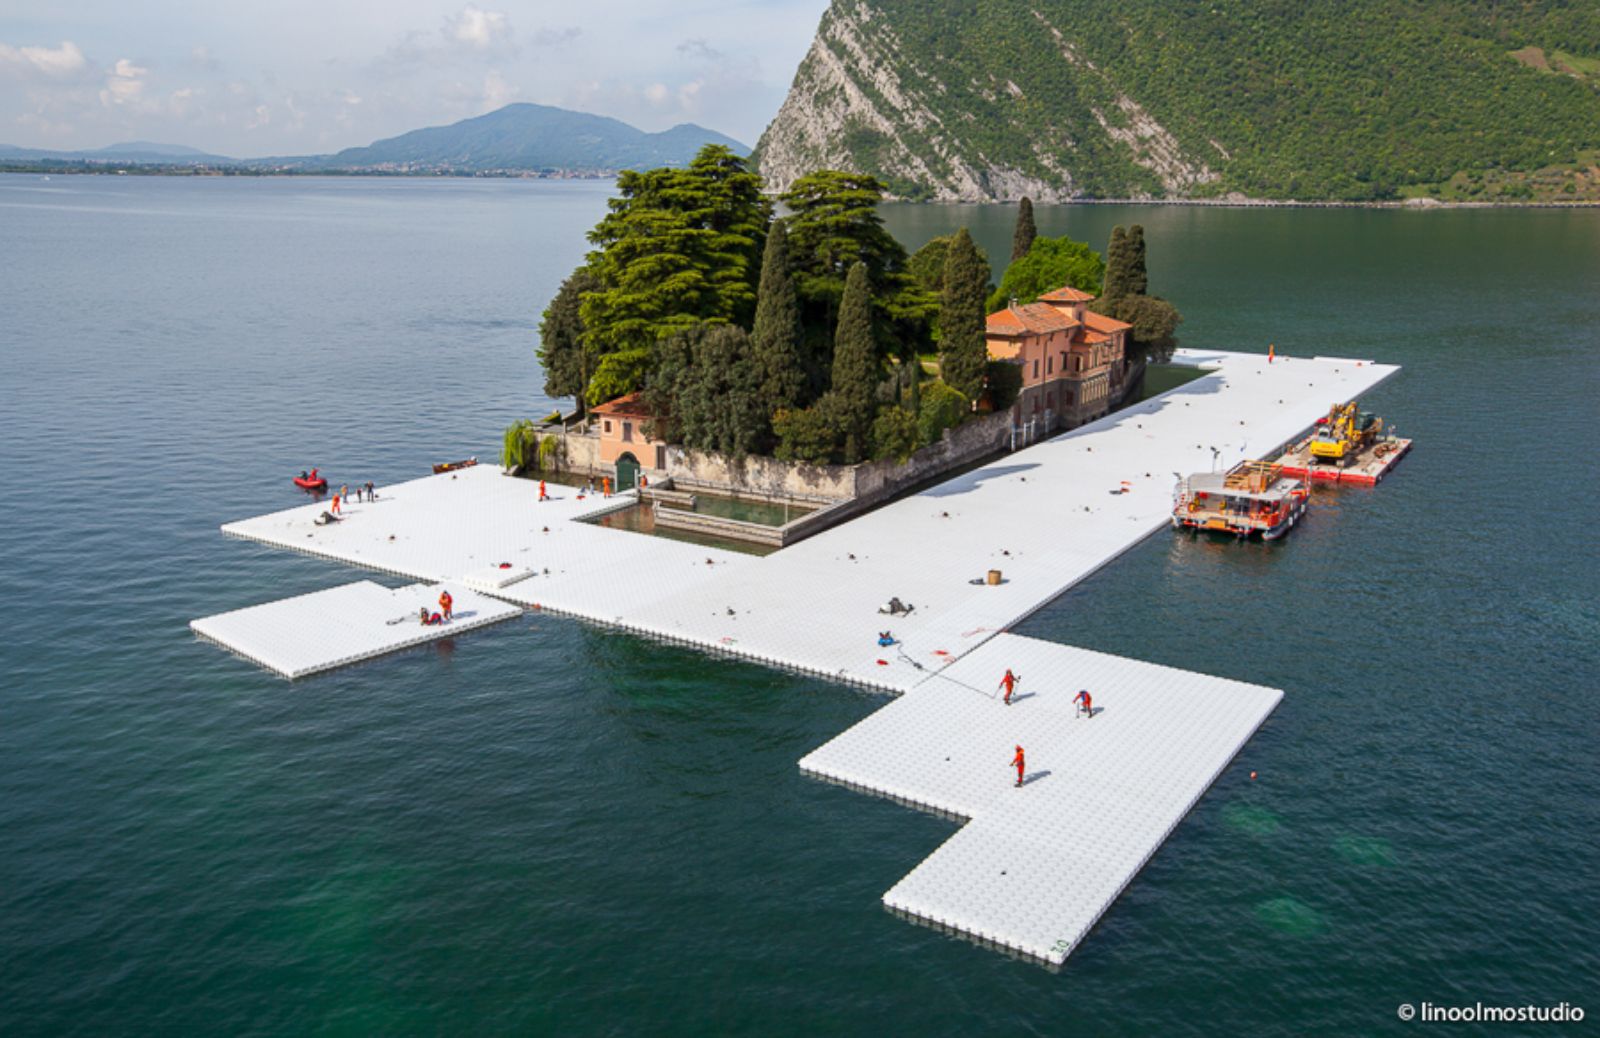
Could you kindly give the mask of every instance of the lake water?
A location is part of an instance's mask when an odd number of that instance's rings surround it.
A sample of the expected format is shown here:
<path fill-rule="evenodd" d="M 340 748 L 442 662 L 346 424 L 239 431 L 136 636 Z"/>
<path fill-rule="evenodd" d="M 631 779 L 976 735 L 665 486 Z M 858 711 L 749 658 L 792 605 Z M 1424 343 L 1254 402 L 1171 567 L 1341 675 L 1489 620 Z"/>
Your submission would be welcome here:
<path fill-rule="evenodd" d="M 581 255 L 610 185 L 501 181 L 0 177 L 0 403 L 12 489 L 4 536 L 7 637 L 0 644 L 0 1033 L 949 1033 L 1267 1035 L 1404 1033 L 1399 1003 L 1577 1003 L 1598 1017 L 1600 567 L 1593 522 L 1600 439 L 1600 212 L 1391 212 L 1039 207 L 1040 230 L 1104 242 L 1113 223 L 1145 223 L 1154 288 L 1180 304 L 1188 345 L 1383 358 L 1407 369 L 1367 401 L 1419 445 L 1380 489 L 1327 492 L 1290 539 L 1262 549 L 1159 534 L 1027 622 L 1024 633 L 1285 688 L 1285 702 L 1057 975 L 894 919 L 880 895 L 952 832 L 952 823 L 802 778 L 798 758 L 882 704 L 874 695 L 536 615 L 432 648 L 289 685 L 191 638 L 187 620 L 367 575 L 220 537 L 218 523 L 295 503 L 289 476 L 313 464 L 340 481 L 409 479 L 445 458 L 493 455 L 508 421 L 549 412 L 533 357 L 537 313 Z M 889 225 L 911 245 L 967 221 L 993 257 L 1009 246 L 1010 208 L 890 207 Z"/>

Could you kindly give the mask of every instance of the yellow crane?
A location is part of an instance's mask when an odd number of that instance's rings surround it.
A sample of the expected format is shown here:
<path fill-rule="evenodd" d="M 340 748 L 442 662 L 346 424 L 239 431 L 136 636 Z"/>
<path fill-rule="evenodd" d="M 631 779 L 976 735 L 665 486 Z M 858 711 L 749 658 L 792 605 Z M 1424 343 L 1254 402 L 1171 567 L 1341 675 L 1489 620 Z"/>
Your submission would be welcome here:
<path fill-rule="evenodd" d="M 1343 404 L 1335 404 L 1319 426 L 1310 443 L 1310 452 L 1313 458 L 1324 461 L 1330 461 L 1342 467 L 1349 466 L 1360 451 L 1371 445 L 1382 431 L 1383 423 L 1382 418 L 1367 412 L 1360 412 L 1356 400 Z"/>

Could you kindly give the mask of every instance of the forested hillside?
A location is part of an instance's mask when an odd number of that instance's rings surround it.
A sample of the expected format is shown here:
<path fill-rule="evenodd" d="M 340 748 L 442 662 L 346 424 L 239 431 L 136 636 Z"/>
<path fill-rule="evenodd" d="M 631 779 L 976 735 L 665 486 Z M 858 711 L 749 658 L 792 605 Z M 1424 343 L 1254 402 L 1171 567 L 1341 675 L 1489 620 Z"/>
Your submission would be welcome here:
<path fill-rule="evenodd" d="M 1214 197 L 1232 193 L 1265 198 L 1368 200 L 1416 194 L 1497 199 L 1600 197 L 1600 2 L 1461 0 L 1211 0 L 1202 4 L 1169 0 L 1033 0 L 834 0 L 781 110 L 756 149 L 762 173 L 780 188 L 803 170 L 829 165 L 878 174 L 904 196 L 937 198 Z"/>

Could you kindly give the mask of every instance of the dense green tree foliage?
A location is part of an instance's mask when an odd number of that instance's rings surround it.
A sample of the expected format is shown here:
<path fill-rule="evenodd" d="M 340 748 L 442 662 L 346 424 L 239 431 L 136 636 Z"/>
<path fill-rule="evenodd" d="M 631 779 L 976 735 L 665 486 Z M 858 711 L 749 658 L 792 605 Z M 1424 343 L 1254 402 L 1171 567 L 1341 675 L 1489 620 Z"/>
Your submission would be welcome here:
<path fill-rule="evenodd" d="M 584 406 L 584 396 L 593 363 L 584 346 L 584 328 L 580 313 L 582 294 L 596 289 L 597 281 L 586 267 L 581 267 L 562 282 L 555 297 L 543 313 L 539 329 L 540 343 L 537 354 L 545 376 L 544 390 L 549 396 L 578 398 L 580 414 Z"/>
<path fill-rule="evenodd" d="M 945 430 L 959 424 L 970 411 L 970 402 L 968 397 L 942 381 L 936 381 L 927 386 L 923 391 L 918 418 L 920 443 L 927 445 L 939 440 Z"/>
<path fill-rule="evenodd" d="M 1113 229 L 1107 251 L 1108 258 L 1101 297 L 1095 304 L 1095 310 L 1132 325 L 1126 352 L 1131 361 L 1142 359 L 1160 361 L 1168 359 L 1176 345 L 1176 329 L 1182 318 L 1176 307 L 1164 299 L 1149 295 L 1144 231 L 1141 225 L 1133 225 L 1128 229 L 1118 226 Z"/>
<path fill-rule="evenodd" d="M 970 400 L 976 399 L 981 391 L 988 357 L 985 330 L 985 298 L 987 279 L 977 250 L 966 228 L 962 228 L 954 236 L 947 250 L 940 313 L 940 367 L 943 380 Z"/>
<path fill-rule="evenodd" d="M 835 461 L 843 439 L 843 408 L 838 396 L 829 391 L 807 408 L 781 409 L 774 415 L 773 424 L 778 443 L 775 453 L 779 459 L 817 464 L 825 464 Z"/>
<path fill-rule="evenodd" d="M 1015 402 L 1022 387 L 1023 377 L 1020 365 L 1008 361 L 992 360 L 987 364 L 986 389 L 990 406 L 995 411 L 1003 411 L 1009 409 Z"/>
<path fill-rule="evenodd" d="M 874 460 L 891 459 L 904 462 L 919 447 L 919 423 L 917 414 L 906 407 L 891 406 L 881 409 L 873 425 L 872 435 Z"/>
<path fill-rule="evenodd" d="M 1020 304 L 1036 301 L 1040 294 L 1068 285 L 1089 292 L 1100 292 L 1106 266 L 1100 255 L 1085 244 L 1066 237 L 1054 238 L 1039 237 L 1035 240 L 1027 255 L 1009 266 L 987 304 L 990 312 L 1000 309 L 1014 299 Z"/>
<path fill-rule="evenodd" d="M 1018 213 L 1015 225 L 1010 259 L 1013 263 L 1027 255 L 1037 235 L 1032 200 L 1025 195 L 1019 202 Z"/>
<path fill-rule="evenodd" d="M 757 306 L 751 335 L 754 357 L 760 371 L 762 396 L 770 410 L 795 407 L 806 403 L 807 380 L 802 350 L 798 302 L 788 259 L 787 236 L 783 222 L 775 220 L 769 229 L 759 280 Z"/>
<path fill-rule="evenodd" d="M 687 168 L 623 172 L 618 179 L 618 195 L 588 239 L 595 247 L 586 264 L 597 285 L 583 295 L 580 308 L 584 346 L 596 362 L 587 395 L 592 403 L 639 388 L 651 346 L 658 340 L 701 323 L 749 324 L 754 312 L 757 271 L 771 205 L 761 193 L 761 181 L 740 158 L 723 146 L 707 145 Z"/>
<path fill-rule="evenodd" d="M 872 298 L 868 269 L 864 262 L 857 262 L 850 269 L 841 298 L 832 367 L 831 391 L 839 400 L 842 438 L 842 459 L 847 465 L 862 460 L 870 451 L 871 433 L 877 402 L 875 391 L 880 380 L 881 368 L 873 326 Z"/>
<path fill-rule="evenodd" d="M 875 328 L 879 353 L 883 357 L 911 355 L 927 341 L 931 302 L 917 289 L 908 272 L 906 251 L 884 227 L 876 207 L 884 196 L 885 184 L 873 177 L 833 170 L 820 170 L 797 179 L 780 198 L 791 214 L 786 217 L 791 268 L 794 272 L 813 387 L 818 391 L 828 384 L 833 336 L 848 271 L 858 262 L 865 265 L 870 284 L 872 304 L 878 315 Z"/>
<path fill-rule="evenodd" d="M 1108 244 L 1103 282 L 1098 294 L 1101 302 L 1108 305 L 1117 300 L 1131 294 L 1132 257 L 1131 246 L 1126 229 L 1118 224 L 1112 230 Z"/>
<path fill-rule="evenodd" d="M 650 434 L 699 450 L 714 451 L 737 459 L 766 449 L 770 440 L 772 407 L 767 406 L 762 390 L 762 374 L 749 333 L 733 325 L 702 324 L 668 337 L 656 345 L 645 392 L 646 401 L 654 416 Z"/>
<path fill-rule="evenodd" d="M 867 29 L 858 40 L 825 29 L 816 37 L 828 60 L 892 126 L 841 135 L 852 168 L 885 177 L 904 195 L 956 183 L 956 167 L 1009 170 L 1091 197 L 1218 195 L 1236 191 L 1252 197 L 1362 200 L 1392 197 L 1404 186 L 1442 183 L 1462 171 L 1536 170 L 1600 145 L 1600 75 L 1589 70 L 1600 53 L 1600 4 L 1589 0 L 1347 0 L 1322 4 L 1274 0 L 1123 0 L 1109 9 L 1101 0 L 836 0 L 835 11 Z M 1129 143 L 1152 123 L 1164 129 L 1181 169 Z M 1578 59 L 1563 68 L 1512 56 L 1532 46 Z M 808 76 L 804 66 L 797 81 L 840 90 L 836 77 Z M 893 102 L 878 87 L 885 80 L 898 84 Z"/>

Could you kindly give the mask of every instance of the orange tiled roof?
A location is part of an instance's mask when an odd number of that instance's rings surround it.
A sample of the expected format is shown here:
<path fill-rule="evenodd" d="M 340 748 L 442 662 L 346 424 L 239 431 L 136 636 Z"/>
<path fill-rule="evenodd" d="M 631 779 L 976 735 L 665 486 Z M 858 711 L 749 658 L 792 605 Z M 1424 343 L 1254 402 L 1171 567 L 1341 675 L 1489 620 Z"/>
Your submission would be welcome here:
<path fill-rule="evenodd" d="M 635 392 L 590 408 L 591 413 L 618 417 L 649 418 L 653 415 L 644 402 L 642 393 Z"/>
<path fill-rule="evenodd" d="M 988 315 L 986 321 L 986 329 L 989 334 L 1006 336 L 1049 333 L 1070 330 L 1078 326 L 1078 322 L 1045 303 L 1031 303 L 1007 308 Z"/>
<path fill-rule="evenodd" d="M 1070 303 L 1089 302 L 1096 298 L 1093 294 L 1085 292 L 1069 286 L 1064 287 L 1042 294 L 1038 298 L 1041 302 Z"/>
<path fill-rule="evenodd" d="M 1107 316 L 1087 310 L 1084 313 L 1084 324 L 1089 328 L 1095 331 L 1108 334 L 1118 331 L 1130 329 L 1132 325 Z"/>
<path fill-rule="evenodd" d="M 1106 343 L 1110 341 L 1110 336 L 1097 332 L 1091 329 L 1087 329 L 1083 332 L 1081 341 L 1091 345 Z"/>

